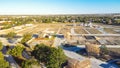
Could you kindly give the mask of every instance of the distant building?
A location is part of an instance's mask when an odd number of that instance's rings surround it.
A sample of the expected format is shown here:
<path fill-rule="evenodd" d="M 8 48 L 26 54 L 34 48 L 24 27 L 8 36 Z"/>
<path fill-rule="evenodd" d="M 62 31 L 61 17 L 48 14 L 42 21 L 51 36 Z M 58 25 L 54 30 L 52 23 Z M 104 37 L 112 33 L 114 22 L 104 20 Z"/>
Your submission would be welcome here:
<path fill-rule="evenodd" d="M 88 26 L 90 27 L 94 27 L 92 25 L 92 22 L 89 22 Z"/>
<path fill-rule="evenodd" d="M 52 38 L 52 37 L 55 33 L 55 31 L 52 31 L 46 30 L 42 32 L 44 33 L 43 36 L 45 38 Z"/>
<path fill-rule="evenodd" d="M 83 22 L 79 25 L 84 26 L 84 23 Z"/>
<path fill-rule="evenodd" d="M 45 38 L 52 38 L 52 35 L 54 35 L 54 32 L 50 33 L 46 33 L 42 36 Z"/>
<path fill-rule="evenodd" d="M 69 59 L 68 61 L 68 65 L 64 68 L 91 68 L 91 64 L 89 59 L 87 59 L 80 61 L 73 59 Z"/>
<path fill-rule="evenodd" d="M 0 24 L 7 22 L 10 23 L 13 21 L 0 21 Z"/>

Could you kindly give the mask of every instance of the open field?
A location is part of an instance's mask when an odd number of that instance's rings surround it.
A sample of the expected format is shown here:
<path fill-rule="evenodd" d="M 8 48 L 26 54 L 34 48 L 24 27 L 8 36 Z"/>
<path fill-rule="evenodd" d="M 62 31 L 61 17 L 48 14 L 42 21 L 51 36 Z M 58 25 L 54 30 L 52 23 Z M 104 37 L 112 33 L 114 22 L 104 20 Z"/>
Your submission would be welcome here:
<path fill-rule="evenodd" d="M 101 32 L 96 29 L 92 28 L 88 29 L 85 29 L 92 34 L 103 34 Z"/>
<path fill-rule="evenodd" d="M 120 45 L 120 37 L 108 36 L 104 37 L 100 36 L 102 37 L 98 37 L 99 39 L 104 40 L 106 41 L 105 45 Z"/>
<path fill-rule="evenodd" d="M 109 50 L 117 53 L 120 54 L 120 48 L 108 48 Z"/>
<path fill-rule="evenodd" d="M 47 29 L 49 30 L 47 31 L 54 31 L 56 34 L 57 32 L 60 28 L 60 32 L 58 33 L 63 34 L 64 34 L 65 36 L 66 32 L 71 32 L 71 29 L 74 28 L 74 32 L 77 34 L 90 34 L 88 33 L 93 34 L 102 34 L 100 31 L 94 28 L 87 28 L 79 25 L 79 23 L 75 25 L 77 26 L 73 26 L 73 23 L 41 23 L 39 24 L 34 24 L 31 26 L 24 26 L 26 25 L 16 26 L 17 27 L 22 27 L 22 29 L 14 29 L 14 27 L 8 29 L 0 30 L 0 34 L 7 34 L 7 33 L 12 31 L 18 33 L 16 34 L 22 35 L 26 33 L 33 33 L 31 34 L 36 33 L 38 33 L 43 31 Z M 116 27 L 109 28 L 107 28 L 111 26 L 109 24 L 108 27 L 103 30 L 108 34 L 110 33 L 111 34 L 120 34 L 113 30 L 119 30 L 119 28 L 115 26 Z"/>
<path fill-rule="evenodd" d="M 18 33 L 16 34 L 22 35 L 26 33 L 40 33 L 38 32 L 43 31 L 47 28 L 48 28 L 52 31 L 55 31 L 55 34 L 61 26 L 62 27 L 63 24 L 34 24 L 31 26 L 24 26 L 22 25 L 18 27 L 24 27 L 21 29 L 16 29 L 12 28 L 1 30 L 0 29 L 0 34 L 6 34 L 12 31 Z"/>
<path fill-rule="evenodd" d="M 27 32 L 32 33 L 40 33 L 38 32 L 43 31 L 47 29 L 50 31 L 55 31 L 55 34 L 62 25 L 58 24 L 60 25 L 56 24 L 37 24 L 33 26 L 28 29 L 27 27 L 25 30 L 18 32 L 23 34 Z"/>
<path fill-rule="evenodd" d="M 114 28 L 104 28 L 104 31 L 111 34 L 118 34 L 115 30 L 114 32 Z"/>
<path fill-rule="evenodd" d="M 62 34 L 64 34 L 65 38 L 67 36 L 67 32 L 71 32 L 70 31 L 72 27 L 73 26 L 69 26 L 63 25 L 65 26 L 61 27 L 61 29 L 59 33 Z"/>
<path fill-rule="evenodd" d="M 80 34 L 89 34 L 82 28 L 78 29 L 75 29 L 75 33 Z"/>

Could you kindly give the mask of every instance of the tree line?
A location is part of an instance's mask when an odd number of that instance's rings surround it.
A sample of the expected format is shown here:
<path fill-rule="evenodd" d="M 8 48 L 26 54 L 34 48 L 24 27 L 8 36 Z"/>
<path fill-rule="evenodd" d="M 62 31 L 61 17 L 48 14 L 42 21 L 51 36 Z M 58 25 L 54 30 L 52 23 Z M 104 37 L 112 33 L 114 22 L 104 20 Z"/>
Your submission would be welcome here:
<path fill-rule="evenodd" d="M 82 15 L 84 16 L 80 15 L 57 15 L 59 16 L 55 15 L 56 16 L 33 16 L 21 17 L 17 18 L 19 17 L 10 17 L 10 16 L 5 19 L 4 20 L 4 21 L 5 21 L 7 22 L 1 24 L 6 26 L 3 28 L 8 28 L 13 26 L 24 25 L 22 24 L 36 23 L 73 23 L 73 19 L 75 23 L 76 22 L 81 22 L 88 23 L 86 22 L 90 21 L 94 23 L 98 23 L 111 24 L 120 24 L 120 17 L 118 16 L 114 17 L 116 16 L 99 16 L 95 15 L 97 16 L 92 15 L 94 16 L 90 15 L 91 16 L 87 15 L 89 16 L 85 15 L 87 16 Z M 0 16 L 0 21 L 3 21 L 3 20 L 1 17 Z M 10 23 L 6 21 L 11 21 Z"/>

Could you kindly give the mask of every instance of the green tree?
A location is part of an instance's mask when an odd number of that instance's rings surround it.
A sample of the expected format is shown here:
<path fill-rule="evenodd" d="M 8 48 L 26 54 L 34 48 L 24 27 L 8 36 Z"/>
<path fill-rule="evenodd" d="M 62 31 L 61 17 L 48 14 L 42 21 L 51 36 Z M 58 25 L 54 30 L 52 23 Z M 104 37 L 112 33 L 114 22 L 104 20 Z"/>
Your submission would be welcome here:
<path fill-rule="evenodd" d="M 3 48 L 3 45 L 1 41 L 0 42 L 0 50 L 4 49 Z"/>
<path fill-rule="evenodd" d="M 5 56 L 1 53 L 3 52 L 0 52 L 0 59 L 3 59 L 4 57 Z"/>
<path fill-rule="evenodd" d="M 61 65 L 65 62 L 66 58 L 66 56 L 64 54 L 63 50 L 59 47 L 58 49 L 54 48 L 51 48 L 51 54 L 49 56 L 49 62 L 46 64 L 48 68 L 61 68 Z"/>
<path fill-rule="evenodd" d="M 106 46 L 104 45 L 102 45 L 100 49 L 101 53 L 104 54 L 104 55 L 109 53 L 109 52 Z"/>
<path fill-rule="evenodd" d="M 24 33 L 23 39 L 22 37 L 21 43 L 25 43 L 26 42 L 32 38 L 32 34 L 28 33 L 26 33 L 25 35 Z"/>
<path fill-rule="evenodd" d="M 39 67 L 40 66 L 38 62 L 34 60 L 26 60 L 22 62 L 22 68 L 34 68 L 32 66 L 34 65 Z"/>
<path fill-rule="evenodd" d="M 35 49 L 34 49 L 33 53 L 36 58 L 42 62 L 45 62 L 46 63 L 48 59 L 47 58 L 47 54 L 50 54 L 50 50 L 49 52 L 50 48 L 45 46 L 44 44 L 39 44 L 41 45 L 36 45 Z M 41 57 L 40 55 L 41 53 Z"/>
<path fill-rule="evenodd" d="M 37 59 L 41 62 L 45 64 L 47 68 L 61 68 L 61 66 L 66 60 L 66 56 L 64 54 L 63 50 L 59 47 L 60 48 L 55 48 L 47 46 L 43 44 L 39 44 L 41 45 L 37 45 L 34 50 L 33 53 L 33 54 L 35 57 Z"/>
<path fill-rule="evenodd" d="M 9 63 L 3 59 L 0 59 L 0 68 L 10 68 Z"/>
<path fill-rule="evenodd" d="M 3 55 L 1 51 L 0 54 L 0 68 L 10 68 L 9 63 L 5 60 Z"/>
<path fill-rule="evenodd" d="M 22 52 L 24 49 L 24 48 L 18 45 L 16 45 L 13 49 L 9 49 L 7 53 L 8 54 L 9 54 L 16 57 L 21 57 L 22 56 Z"/>
<path fill-rule="evenodd" d="M 15 37 L 16 35 L 16 33 L 14 32 L 9 32 L 7 35 L 8 39 L 9 37 L 10 39 Z"/>
<path fill-rule="evenodd" d="M 28 60 L 24 61 L 22 63 L 22 68 L 32 68 L 32 62 Z"/>

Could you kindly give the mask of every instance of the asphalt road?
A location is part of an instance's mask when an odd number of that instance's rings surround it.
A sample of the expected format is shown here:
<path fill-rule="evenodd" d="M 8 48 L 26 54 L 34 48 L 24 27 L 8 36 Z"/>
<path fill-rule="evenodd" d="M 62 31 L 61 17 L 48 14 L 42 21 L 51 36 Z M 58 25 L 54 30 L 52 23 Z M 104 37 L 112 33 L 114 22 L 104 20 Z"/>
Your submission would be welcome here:
<path fill-rule="evenodd" d="M 12 68 L 19 68 L 18 64 L 16 62 L 11 55 L 5 55 L 6 60 L 9 62 Z"/>
<path fill-rule="evenodd" d="M 109 64 L 111 63 L 104 62 L 95 58 L 90 58 L 92 68 L 120 68 L 114 64 Z M 85 60 L 83 59 L 87 58 L 80 55 L 75 52 L 74 53 L 74 49 L 68 50 L 63 48 L 65 55 L 69 57 L 80 61 L 81 60 Z M 61 42 L 62 40 L 63 42 L 63 39 L 57 38 L 55 38 L 57 39 L 53 42 L 56 43 L 57 46 L 56 47 L 60 46 Z M 83 45 L 79 46 L 77 47 L 85 48 L 85 46 Z M 58 44 L 59 44 L 59 45 L 58 46 Z M 109 47 L 110 47 L 110 46 L 109 45 Z M 73 50 L 73 51 L 72 52 L 72 50 Z"/>
<path fill-rule="evenodd" d="M 6 55 L 7 50 L 5 46 L 4 47 L 2 51 L 4 55 L 6 60 L 8 61 L 11 66 L 11 68 L 19 68 L 19 66 L 11 55 Z"/>
<path fill-rule="evenodd" d="M 106 45 L 107 48 L 120 48 L 120 45 Z M 85 48 L 85 45 L 78 45 L 78 47 L 83 48 Z"/>
<path fill-rule="evenodd" d="M 95 58 L 90 58 L 92 68 L 120 68 L 114 64 L 109 64 L 111 63 L 104 62 Z M 66 50 L 64 50 L 65 55 L 69 57 L 80 61 L 85 59 L 87 57 L 84 57 L 72 51 Z"/>

